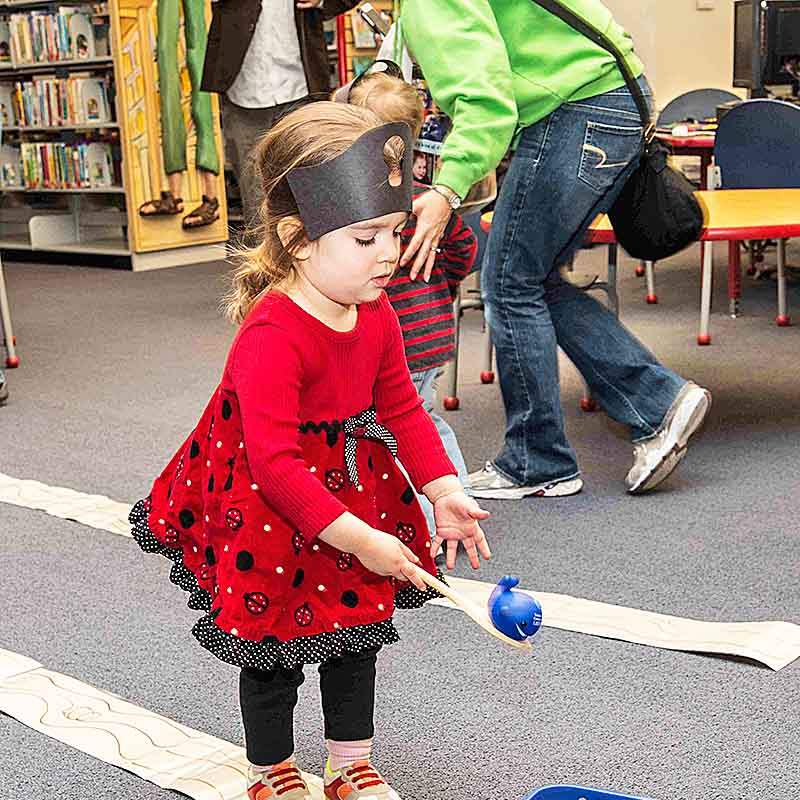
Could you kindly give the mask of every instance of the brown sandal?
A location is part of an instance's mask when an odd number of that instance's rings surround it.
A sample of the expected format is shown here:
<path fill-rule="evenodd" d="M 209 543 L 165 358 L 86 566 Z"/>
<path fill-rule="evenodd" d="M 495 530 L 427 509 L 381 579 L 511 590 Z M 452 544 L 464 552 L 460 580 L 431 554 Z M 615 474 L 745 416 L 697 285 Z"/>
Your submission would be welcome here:
<path fill-rule="evenodd" d="M 155 199 L 148 201 L 140 206 L 139 211 L 141 217 L 170 216 L 180 214 L 184 210 L 182 197 L 174 197 L 170 191 L 162 191 L 160 199 Z M 153 210 L 147 210 L 149 208 Z"/>
<path fill-rule="evenodd" d="M 217 198 L 211 198 L 206 195 L 202 195 L 202 204 L 195 209 L 183 219 L 182 223 L 183 229 L 191 229 L 209 225 L 219 219 L 219 202 Z"/>

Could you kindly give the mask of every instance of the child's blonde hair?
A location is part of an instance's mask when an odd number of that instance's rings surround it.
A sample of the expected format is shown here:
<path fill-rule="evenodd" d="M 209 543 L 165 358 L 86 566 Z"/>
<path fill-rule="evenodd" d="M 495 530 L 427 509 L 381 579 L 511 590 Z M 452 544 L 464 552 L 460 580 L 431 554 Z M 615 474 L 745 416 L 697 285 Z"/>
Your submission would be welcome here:
<path fill-rule="evenodd" d="M 263 138 L 253 154 L 264 191 L 264 200 L 259 211 L 258 227 L 248 235 L 261 242 L 257 246 L 239 251 L 240 264 L 232 274 L 230 290 L 222 300 L 222 309 L 229 320 L 240 324 L 261 295 L 292 278 L 295 270 L 294 253 L 308 240 L 300 219 L 298 206 L 289 186 L 287 175 L 294 168 L 315 166 L 328 162 L 345 152 L 356 140 L 369 131 L 387 122 L 369 109 L 346 104 L 321 101 L 308 104 L 282 118 Z M 399 170 L 405 145 L 399 137 L 394 137 L 385 144 L 384 157 L 390 170 Z M 294 232 L 284 244 L 278 233 L 279 223 L 293 218 L 298 223 Z"/>
<path fill-rule="evenodd" d="M 369 109 L 387 122 L 405 122 L 411 127 L 414 139 L 418 138 L 424 119 L 424 106 L 415 88 L 401 79 L 381 72 L 376 72 L 368 75 L 354 85 L 349 93 L 349 103 Z"/>

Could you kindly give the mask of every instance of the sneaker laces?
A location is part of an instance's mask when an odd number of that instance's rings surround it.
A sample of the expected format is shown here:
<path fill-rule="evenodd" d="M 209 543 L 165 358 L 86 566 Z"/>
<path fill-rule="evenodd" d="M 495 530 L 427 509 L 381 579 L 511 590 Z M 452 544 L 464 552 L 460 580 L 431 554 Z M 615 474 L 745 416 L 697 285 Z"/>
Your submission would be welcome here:
<path fill-rule="evenodd" d="M 388 786 L 378 771 L 368 762 L 359 762 L 349 767 L 345 767 L 343 770 L 344 775 L 353 783 L 358 791 L 363 791 L 370 788 L 383 787 L 388 791 Z"/>
<path fill-rule="evenodd" d="M 266 775 L 267 780 L 269 781 L 277 796 L 299 789 L 308 792 L 308 788 L 297 766 L 293 764 L 284 764 L 270 770 Z"/>

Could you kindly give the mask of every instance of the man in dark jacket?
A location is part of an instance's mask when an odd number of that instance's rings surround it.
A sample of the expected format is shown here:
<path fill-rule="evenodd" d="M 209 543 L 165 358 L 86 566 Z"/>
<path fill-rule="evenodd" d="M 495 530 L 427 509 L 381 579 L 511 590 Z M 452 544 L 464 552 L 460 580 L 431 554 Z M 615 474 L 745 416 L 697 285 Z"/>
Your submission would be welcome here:
<path fill-rule="evenodd" d="M 224 131 L 232 160 L 232 165 L 241 189 L 245 220 L 248 228 L 256 221 L 263 194 L 250 153 L 257 142 L 284 114 L 313 99 L 324 99 L 330 89 L 330 70 L 322 23 L 356 6 L 361 0 L 218 0 L 214 5 L 213 16 L 208 35 L 202 90 L 223 94 Z"/>

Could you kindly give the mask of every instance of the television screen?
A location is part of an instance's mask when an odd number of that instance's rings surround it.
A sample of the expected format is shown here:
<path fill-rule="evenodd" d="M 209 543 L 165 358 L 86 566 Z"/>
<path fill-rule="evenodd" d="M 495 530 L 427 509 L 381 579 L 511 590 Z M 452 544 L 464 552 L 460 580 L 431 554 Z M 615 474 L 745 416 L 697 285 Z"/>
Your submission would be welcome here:
<path fill-rule="evenodd" d="M 800 3 L 774 3 L 774 9 L 770 9 L 768 19 L 768 55 L 765 74 L 765 84 L 796 84 L 800 75 Z"/>
<path fill-rule="evenodd" d="M 762 81 L 764 85 L 792 85 L 797 89 L 800 78 L 800 0 L 775 0 L 762 3 Z M 734 4 L 734 65 L 733 86 L 752 89 L 753 24 L 752 19 L 753 6 L 751 0 L 737 0 Z"/>

